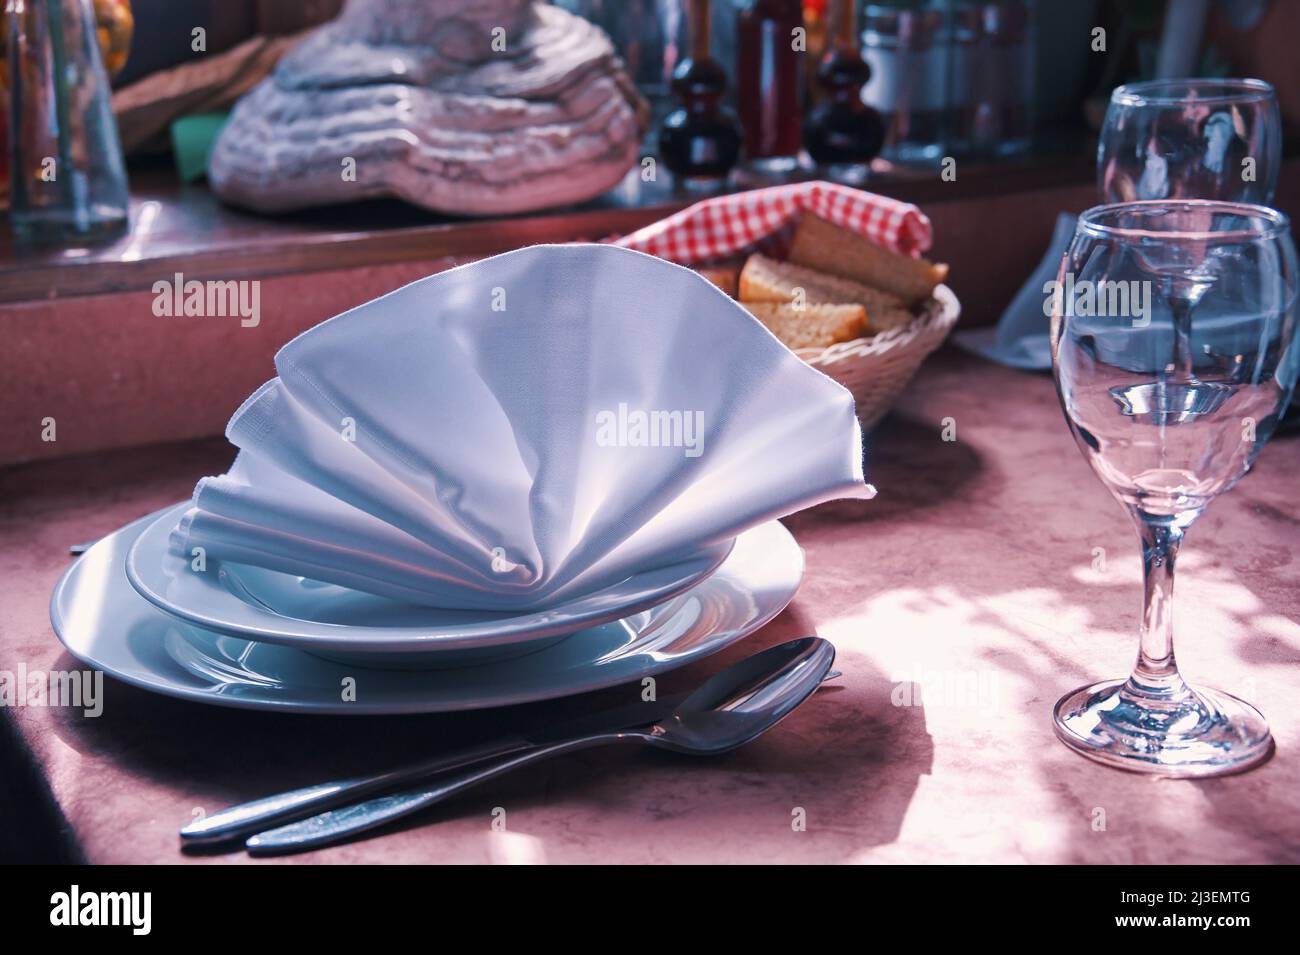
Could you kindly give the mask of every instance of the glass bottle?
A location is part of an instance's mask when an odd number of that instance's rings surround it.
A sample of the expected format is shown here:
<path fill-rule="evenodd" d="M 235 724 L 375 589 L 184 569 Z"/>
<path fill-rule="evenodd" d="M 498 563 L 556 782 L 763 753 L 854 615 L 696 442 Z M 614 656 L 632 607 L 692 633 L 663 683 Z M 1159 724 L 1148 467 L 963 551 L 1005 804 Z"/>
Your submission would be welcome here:
<path fill-rule="evenodd" d="M 863 55 L 871 69 L 871 78 L 862 91 L 863 101 L 880 112 L 887 128 L 882 156 L 894 162 L 937 163 L 951 138 L 950 77 L 952 66 L 952 27 L 949 9 L 933 7 L 905 8 L 883 4 L 867 4 L 863 11 Z"/>
<path fill-rule="evenodd" d="M 1000 156 L 1024 152 L 1030 145 L 1032 126 L 1032 102 L 1034 90 L 1034 50 L 1035 6 L 1026 0 L 991 0 L 972 6 L 956 6 L 952 11 L 952 58 L 950 102 L 956 129 L 951 147 L 955 152 Z"/>
<path fill-rule="evenodd" d="M 851 0 L 836 0 L 832 3 L 831 30 L 827 51 L 819 64 L 817 78 L 824 98 L 808 115 L 804 128 L 804 146 L 827 177 L 856 184 L 866 179 L 870 160 L 879 153 L 884 141 L 885 127 L 880 114 L 862 101 L 861 92 L 871 75 L 871 69 L 863 59 L 856 32 L 855 3 Z"/>
<path fill-rule="evenodd" d="M 739 113 L 743 136 L 744 156 L 749 167 L 765 173 L 786 173 L 797 166 L 801 139 L 801 74 L 806 38 L 797 34 L 803 27 L 802 0 L 754 0 L 737 12 L 737 56 L 736 75 Z"/>
<path fill-rule="evenodd" d="M 710 54 L 710 5 L 708 0 L 690 0 L 690 56 L 678 65 L 673 75 L 672 90 L 682 105 L 665 118 L 659 133 L 659 154 L 674 176 L 677 184 L 690 188 L 712 189 L 724 182 L 739 156 L 741 138 L 734 116 L 721 103 L 727 87 L 726 71 Z"/>
<path fill-rule="evenodd" d="M 111 105 L 108 78 L 101 57 L 91 0 L 12 0 L 8 3 L 11 184 L 11 224 L 17 239 L 33 242 L 78 242 L 110 237 L 123 231 L 127 225 L 128 195 L 125 165 Z"/>

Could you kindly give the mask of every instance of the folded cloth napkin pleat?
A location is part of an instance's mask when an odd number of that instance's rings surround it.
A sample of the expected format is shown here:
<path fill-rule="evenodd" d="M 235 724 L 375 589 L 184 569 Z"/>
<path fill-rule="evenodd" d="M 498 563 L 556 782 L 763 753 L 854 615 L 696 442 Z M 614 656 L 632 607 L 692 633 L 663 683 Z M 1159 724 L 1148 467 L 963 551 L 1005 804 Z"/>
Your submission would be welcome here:
<path fill-rule="evenodd" d="M 229 473 L 199 481 L 191 506 L 172 533 L 172 548 L 183 555 L 200 545 L 211 558 L 247 563 L 422 604 L 476 610 L 537 610 L 613 585 L 635 573 L 686 559 L 760 523 L 836 497 L 870 497 L 875 491 L 863 481 L 861 437 L 850 393 L 794 356 L 741 307 L 693 272 L 654 257 L 607 245 L 534 246 L 436 274 L 327 321 L 289 342 L 275 357 L 278 377 L 259 388 L 231 418 L 226 435 L 241 451 Z"/>

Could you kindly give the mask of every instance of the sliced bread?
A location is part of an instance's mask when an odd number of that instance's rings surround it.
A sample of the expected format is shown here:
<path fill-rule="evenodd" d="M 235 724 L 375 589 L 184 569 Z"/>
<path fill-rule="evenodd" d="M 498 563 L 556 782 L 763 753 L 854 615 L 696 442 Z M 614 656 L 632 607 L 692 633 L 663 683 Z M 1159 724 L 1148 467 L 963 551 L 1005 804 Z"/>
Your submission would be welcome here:
<path fill-rule="evenodd" d="M 802 266 L 775 260 L 758 253 L 749 257 L 741 273 L 739 283 L 739 297 L 742 303 L 767 301 L 789 304 L 860 304 L 865 309 L 868 335 L 909 323 L 914 317 L 899 297 L 852 280 L 832 275 Z"/>
<path fill-rule="evenodd" d="M 789 258 L 790 262 L 882 289 L 899 297 L 909 308 L 931 297 L 936 286 L 946 279 L 948 266 L 902 255 L 875 244 L 855 233 L 815 216 L 804 214 L 798 224 Z"/>
<path fill-rule="evenodd" d="M 694 271 L 704 277 L 731 297 L 736 297 L 738 289 L 738 275 L 742 265 L 741 260 L 730 260 L 732 261 L 693 266 Z"/>
<path fill-rule="evenodd" d="M 790 349 L 822 347 L 862 337 L 867 334 L 866 314 L 863 306 L 851 304 L 809 304 L 802 307 L 776 302 L 744 302 L 744 307 Z"/>

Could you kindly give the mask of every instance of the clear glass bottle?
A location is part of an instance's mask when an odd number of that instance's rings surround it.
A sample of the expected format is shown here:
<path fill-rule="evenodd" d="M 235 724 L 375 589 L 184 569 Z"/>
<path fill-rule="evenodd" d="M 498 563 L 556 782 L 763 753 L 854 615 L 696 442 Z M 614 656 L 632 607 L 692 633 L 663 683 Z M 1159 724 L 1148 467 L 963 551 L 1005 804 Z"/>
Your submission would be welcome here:
<path fill-rule="evenodd" d="M 8 0 L 11 187 L 11 226 L 19 240 L 44 243 L 91 241 L 119 234 L 128 224 L 128 191 L 124 160 L 110 99 L 110 86 L 100 52 L 91 0 Z"/>
<path fill-rule="evenodd" d="M 865 103 L 880 112 L 888 128 L 882 155 L 891 161 L 930 163 L 942 157 L 949 134 L 949 94 L 951 63 L 951 23 L 947 10 L 937 7 L 902 8 L 881 3 L 866 4 L 862 37 L 864 58 L 871 67 L 872 75 L 862 94 Z"/>
<path fill-rule="evenodd" d="M 1034 0 L 966 0 L 951 3 L 952 29 L 952 57 L 949 102 L 955 127 L 950 145 L 953 152 L 984 156 L 1005 156 L 1024 152 L 1030 145 L 1032 129 L 1032 105 L 1035 86 L 1034 67 L 1034 33 L 1036 13 Z"/>
<path fill-rule="evenodd" d="M 900 4 L 900 0 L 866 4 L 863 36 L 864 56 L 872 67 L 872 78 L 862 93 L 865 101 L 883 114 L 888 128 L 883 156 L 893 161 L 931 163 L 948 154 L 999 156 L 1020 153 L 1029 147 L 1033 128 L 1034 67 L 1036 0 L 935 0 L 927 4 Z"/>

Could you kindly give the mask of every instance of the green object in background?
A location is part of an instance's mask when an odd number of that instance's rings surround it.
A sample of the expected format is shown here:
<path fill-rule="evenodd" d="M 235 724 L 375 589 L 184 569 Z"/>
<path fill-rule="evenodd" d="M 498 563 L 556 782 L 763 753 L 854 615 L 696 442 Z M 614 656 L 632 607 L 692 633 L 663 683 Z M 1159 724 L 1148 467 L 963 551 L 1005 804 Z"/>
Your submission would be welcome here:
<path fill-rule="evenodd" d="M 170 128 L 174 159 L 179 179 L 184 183 L 193 183 L 205 177 L 209 158 L 217 138 L 229 117 L 228 111 L 189 115 L 174 121 Z"/>

